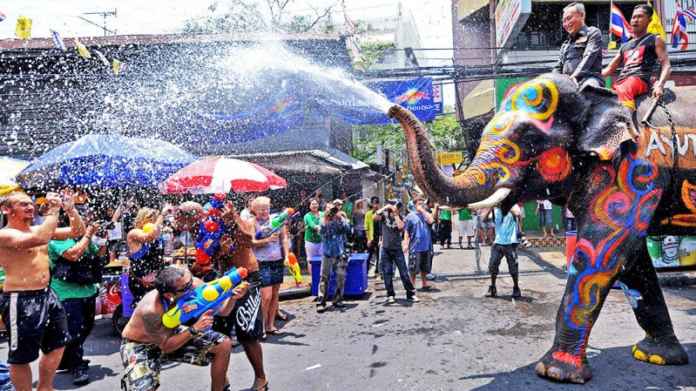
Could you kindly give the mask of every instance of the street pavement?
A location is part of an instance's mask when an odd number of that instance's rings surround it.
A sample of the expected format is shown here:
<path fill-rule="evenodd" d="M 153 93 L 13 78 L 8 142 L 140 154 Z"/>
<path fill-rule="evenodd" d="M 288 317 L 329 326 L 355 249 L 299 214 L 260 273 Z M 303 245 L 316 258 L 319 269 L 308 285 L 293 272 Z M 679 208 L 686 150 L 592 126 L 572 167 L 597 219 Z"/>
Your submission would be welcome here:
<path fill-rule="evenodd" d="M 270 390 L 581 390 L 696 390 L 696 287 L 664 288 L 677 334 L 689 353 L 691 364 L 679 367 L 659 367 L 631 359 L 630 347 L 643 336 L 621 291 L 612 289 L 589 341 L 588 355 L 595 377 L 585 386 L 556 384 L 539 378 L 533 372 L 534 363 L 550 348 L 554 334 L 555 318 L 565 282 L 562 270 L 563 256 L 557 252 L 541 253 L 541 257 L 520 256 L 522 299 L 511 300 L 512 281 L 506 276 L 499 279 L 498 290 L 501 297 L 494 299 L 483 297 L 488 285 L 486 270 L 489 248 L 483 247 L 478 265 L 474 250 L 444 249 L 435 257 L 434 268 L 437 278 L 434 291 L 417 293 L 422 302 L 411 304 L 406 302 L 401 282 L 396 279 L 397 303 L 388 306 L 382 281 L 371 280 L 370 292 L 363 298 L 348 301 L 346 309 L 317 314 L 311 298 L 282 302 L 281 307 L 292 315 L 279 336 L 271 336 L 263 345 Z M 118 390 L 121 365 L 118 351 L 120 340 L 112 335 L 109 320 L 100 320 L 86 344 L 86 356 L 91 360 L 90 375 L 93 381 L 81 390 Z M 161 376 L 162 390 L 209 390 L 210 381 L 207 368 L 178 364 L 165 366 Z M 251 385 L 254 376 L 241 348 L 237 346 L 232 356 L 229 375 L 233 390 L 240 390 Z M 74 389 L 69 374 L 57 374 L 56 389 Z M 6 358 L 7 342 L 0 346 L 0 358 Z"/>

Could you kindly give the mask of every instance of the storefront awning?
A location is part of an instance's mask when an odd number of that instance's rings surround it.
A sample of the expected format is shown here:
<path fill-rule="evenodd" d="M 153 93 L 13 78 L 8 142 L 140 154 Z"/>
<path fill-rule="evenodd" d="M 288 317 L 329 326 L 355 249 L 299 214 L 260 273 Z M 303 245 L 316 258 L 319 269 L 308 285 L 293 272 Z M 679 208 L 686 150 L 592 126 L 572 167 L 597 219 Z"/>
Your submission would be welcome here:
<path fill-rule="evenodd" d="M 488 6 L 490 2 L 487 0 L 459 0 L 457 3 L 457 13 L 458 21 L 462 22 L 461 21 L 469 16 L 483 7 Z"/>
<path fill-rule="evenodd" d="M 495 95 L 494 80 L 483 80 L 462 100 L 462 107 L 464 118 L 473 118 L 487 113 L 494 109 L 495 105 Z"/>
<path fill-rule="evenodd" d="M 333 148 L 328 148 L 327 150 L 319 149 L 291 151 L 256 153 L 229 155 L 232 157 L 257 163 L 274 171 L 280 171 L 324 175 L 337 175 L 346 171 L 363 170 L 370 171 L 369 166 L 361 161 L 354 158 L 343 152 Z"/>

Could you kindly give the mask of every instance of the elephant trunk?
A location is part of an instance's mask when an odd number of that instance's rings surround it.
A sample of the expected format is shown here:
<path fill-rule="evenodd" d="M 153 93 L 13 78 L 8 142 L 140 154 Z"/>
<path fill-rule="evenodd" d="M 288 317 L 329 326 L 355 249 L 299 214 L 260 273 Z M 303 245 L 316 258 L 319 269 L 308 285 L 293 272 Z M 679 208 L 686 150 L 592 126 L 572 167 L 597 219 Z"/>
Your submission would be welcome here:
<path fill-rule="evenodd" d="M 496 198 L 499 202 L 509 194 L 509 189 L 500 189 L 495 194 L 491 183 L 495 183 L 493 178 L 488 178 L 486 172 L 473 166 L 469 166 L 465 171 L 454 179 L 447 176 L 439 167 L 434 157 L 432 148 L 426 136 L 426 132 L 421 122 L 409 110 L 397 105 L 393 105 L 388 112 L 388 116 L 398 119 L 404 131 L 411 170 L 418 185 L 426 195 L 440 203 L 457 207 L 466 206 L 470 204 L 479 203 L 478 207 L 486 207 L 480 201 L 487 200 L 483 202 Z"/>

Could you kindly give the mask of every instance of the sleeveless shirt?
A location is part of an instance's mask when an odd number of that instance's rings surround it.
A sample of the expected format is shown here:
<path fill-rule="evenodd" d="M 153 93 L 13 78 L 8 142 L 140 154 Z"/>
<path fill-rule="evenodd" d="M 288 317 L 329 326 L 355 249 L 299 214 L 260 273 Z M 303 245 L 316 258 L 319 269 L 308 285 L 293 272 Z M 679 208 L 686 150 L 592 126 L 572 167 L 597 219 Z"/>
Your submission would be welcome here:
<path fill-rule="evenodd" d="M 656 36 L 649 33 L 638 39 L 632 39 L 627 43 L 621 47 L 620 51 L 623 61 L 623 68 L 617 80 L 622 80 L 631 76 L 637 76 L 650 84 L 650 79 L 658 63 L 656 49 Z"/>

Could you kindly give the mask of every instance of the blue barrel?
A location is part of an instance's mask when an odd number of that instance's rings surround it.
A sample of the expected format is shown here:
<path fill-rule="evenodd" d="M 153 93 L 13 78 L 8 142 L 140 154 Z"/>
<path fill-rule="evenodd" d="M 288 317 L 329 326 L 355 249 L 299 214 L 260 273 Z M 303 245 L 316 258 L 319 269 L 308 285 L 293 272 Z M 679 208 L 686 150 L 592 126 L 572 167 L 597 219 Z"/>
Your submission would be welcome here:
<path fill-rule="evenodd" d="M 347 266 L 344 296 L 349 297 L 360 297 L 367 291 L 367 263 L 368 253 L 356 253 L 351 255 Z M 310 261 L 312 265 L 312 280 L 311 291 L 312 295 L 317 296 L 319 291 L 319 285 L 321 274 L 321 257 L 312 257 Z M 327 299 L 334 297 L 336 286 L 336 276 L 333 270 L 329 279 Z"/>

